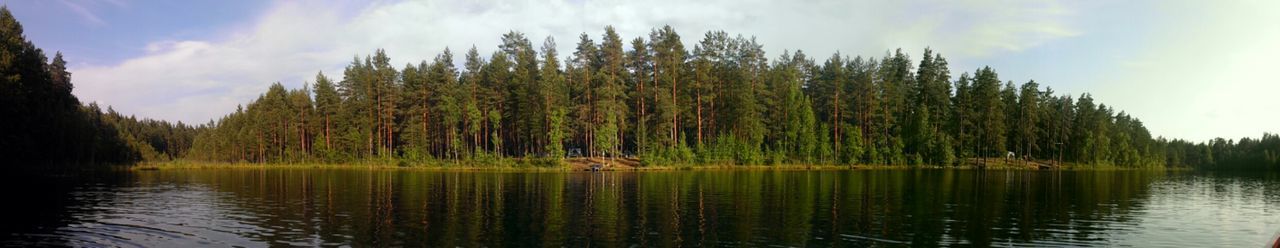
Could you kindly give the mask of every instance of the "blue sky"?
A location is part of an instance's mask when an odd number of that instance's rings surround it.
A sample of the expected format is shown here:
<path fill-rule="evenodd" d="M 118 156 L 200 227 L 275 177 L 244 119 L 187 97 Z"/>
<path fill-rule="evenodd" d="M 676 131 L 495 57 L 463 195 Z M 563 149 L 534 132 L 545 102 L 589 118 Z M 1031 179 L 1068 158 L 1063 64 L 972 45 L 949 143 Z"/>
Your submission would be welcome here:
<path fill-rule="evenodd" d="M 215 119 L 253 99 L 275 81 L 298 88 L 320 71 L 331 77 L 341 77 L 341 69 L 354 56 L 385 47 L 396 66 L 431 58 L 448 46 L 458 55 L 474 45 L 485 55 L 495 50 L 501 34 L 509 30 L 520 30 L 538 44 L 548 36 L 556 38 L 560 54 L 567 56 L 583 31 L 598 41 L 604 25 L 614 25 L 626 39 L 646 35 L 651 28 L 669 24 L 679 31 L 688 49 L 710 29 L 757 37 L 772 59 L 786 50 L 802 49 L 813 58 L 826 59 L 837 50 L 846 55 L 880 56 L 899 46 L 917 58 L 926 46 L 948 58 L 954 76 L 988 65 L 997 70 L 1002 80 L 1023 83 L 1032 79 L 1062 95 L 1089 92 L 1099 101 L 1143 120 L 1153 135 L 1198 140 L 1220 137 L 1235 138 L 1280 132 L 1280 77 L 1270 75 L 1280 50 L 1280 1 L 1004 1 L 972 0 L 950 1 L 773 1 L 769 0 L 545 1 L 470 0 L 466 1 L 209 1 L 51 0 L 47 1 L 2 1 L 24 25 L 27 37 L 49 52 L 62 51 L 69 62 L 77 95 L 84 101 L 113 106 L 116 110 L 144 117 L 200 123 Z"/>

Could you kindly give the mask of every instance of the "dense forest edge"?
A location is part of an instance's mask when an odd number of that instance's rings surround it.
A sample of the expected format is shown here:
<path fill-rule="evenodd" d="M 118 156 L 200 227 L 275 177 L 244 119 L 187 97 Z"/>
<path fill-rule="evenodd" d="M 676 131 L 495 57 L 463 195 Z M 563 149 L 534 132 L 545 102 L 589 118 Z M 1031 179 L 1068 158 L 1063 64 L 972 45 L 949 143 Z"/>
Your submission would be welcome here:
<path fill-rule="evenodd" d="M 1003 80 L 988 66 L 953 77 L 944 56 L 926 48 L 918 62 L 899 49 L 878 58 L 835 54 L 822 61 L 798 51 L 787 51 L 770 62 L 757 40 L 720 31 L 709 32 L 688 51 L 673 27 L 665 26 L 627 43 L 609 26 L 597 42 L 584 32 L 571 56 L 562 61 L 551 36 L 538 48 L 521 32 L 504 33 L 498 50 L 484 58 L 473 45 L 464 55 L 459 69 L 449 48 L 431 60 L 394 68 L 384 50 L 354 57 L 338 79 L 319 73 L 300 89 L 287 89 L 277 82 L 255 100 L 218 119 L 196 125 L 130 117 L 94 103 L 82 104 L 72 93 L 71 75 L 60 52 L 51 60 L 22 34 L 22 28 L 6 7 L 0 10 L 0 103 L 1 157 L 21 167 L 90 167 L 139 163 L 210 164 L 367 164 L 404 166 L 563 167 L 568 163 L 597 163 L 633 166 L 716 166 L 825 165 L 965 167 L 1009 165 L 1054 167 L 1062 165 L 1127 168 L 1280 169 L 1280 135 L 1263 134 L 1261 138 L 1217 139 L 1201 142 L 1152 137 L 1139 119 L 1095 101 L 1089 94 L 1059 95 L 1031 80 L 1021 84 Z"/>
<path fill-rule="evenodd" d="M 12 169 L 68 169 L 132 164 L 142 161 L 159 161 L 177 159 L 191 146 L 195 134 L 202 128 L 179 123 L 137 118 L 119 113 L 108 107 L 105 111 L 96 103 L 82 104 L 72 93 L 71 73 L 66 70 L 66 61 L 59 52 L 50 60 L 43 51 L 25 38 L 22 27 L 7 8 L 0 9 L 0 59 L 0 117 L 0 158 Z"/>

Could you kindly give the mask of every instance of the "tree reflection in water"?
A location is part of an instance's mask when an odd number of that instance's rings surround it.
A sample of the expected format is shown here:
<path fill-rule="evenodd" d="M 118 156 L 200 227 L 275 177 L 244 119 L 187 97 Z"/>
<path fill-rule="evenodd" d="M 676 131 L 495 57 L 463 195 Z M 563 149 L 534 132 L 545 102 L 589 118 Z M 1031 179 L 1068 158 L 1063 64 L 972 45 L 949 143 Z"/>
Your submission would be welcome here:
<path fill-rule="evenodd" d="M 5 231 L 13 233 L 5 244 L 22 244 L 59 239 L 77 244 L 198 245 L 203 244 L 297 246 L 355 244 L 377 246 L 655 246 L 782 245 L 786 246 L 951 245 L 1155 245 L 1220 244 L 1224 237 L 1238 239 L 1241 245 L 1264 244 L 1272 231 L 1254 238 L 1248 232 L 1206 232 L 1202 238 L 1187 232 L 1224 227 L 1187 224 L 1223 211 L 1262 216 L 1237 216 L 1254 224 L 1233 226 L 1260 229 L 1279 225 L 1274 207 L 1280 205 L 1276 192 L 1280 187 L 1272 174 L 1242 176 L 1183 172 L 1117 171 L 1072 172 L 951 170 L 773 171 L 707 171 L 568 173 L 451 172 L 337 169 L 227 169 L 207 170 L 138 172 L 119 177 L 113 184 L 94 183 L 65 190 L 80 197 L 45 197 L 66 200 L 61 206 L 32 210 L 41 222 L 12 222 Z M 131 223 L 150 229 L 133 228 Z"/>

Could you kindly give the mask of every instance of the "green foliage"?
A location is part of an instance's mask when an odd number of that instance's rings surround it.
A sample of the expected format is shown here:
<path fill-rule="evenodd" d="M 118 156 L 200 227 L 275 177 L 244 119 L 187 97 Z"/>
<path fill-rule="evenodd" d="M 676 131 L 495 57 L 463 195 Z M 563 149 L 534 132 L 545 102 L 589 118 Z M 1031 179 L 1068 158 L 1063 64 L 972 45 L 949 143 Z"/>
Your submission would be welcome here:
<path fill-rule="evenodd" d="M 565 122 L 567 111 L 560 109 L 552 112 L 548 117 L 551 128 L 548 137 L 550 141 L 546 149 L 549 157 L 562 158 L 566 152 L 563 143 L 566 137 L 565 127 Z"/>
<path fill-rule="evenodd" d="M 812 155 L 814 163 L 832 163 L 837 160 L 834 156 L 835 152 L 831 141 L 830 134 L 825 131 L 829 129 L 826 123 L 818 123 L 815 132 L 816 142 L 814 152 Z"/>
<path fill-rule="evenodd" d="M 985 67 L 976 72 L 973 88 L 975 101 L 971 113 L 976 113 L 976 133 L 977 145 L 976 154 L 980 157 L 998 157 L 1003 155 L 1006 150 L 1006 123 L 1005 106 L 1000 89 L 1001 83 L 996 74 L 990 67 Z"/>
<path fill-rule="evenodd" d="M 845 126 L 842 130 L 847 130 L 850 134 L 842 140 L 841 151 L 838 153 L 843 157 L 839 158 L 839 162 L 845 164 L 857 164 L 861 162 L 866 162 L 875 161 L 877 160 L 870 160 L 858 161 L 868 152 L 863 145 L 866 144 L 863 140 L 861 135 L 862 131 L 860 127 L 849 124 L 842 124 Z M 870 162 L 874 164 L 878 162 Z"/>

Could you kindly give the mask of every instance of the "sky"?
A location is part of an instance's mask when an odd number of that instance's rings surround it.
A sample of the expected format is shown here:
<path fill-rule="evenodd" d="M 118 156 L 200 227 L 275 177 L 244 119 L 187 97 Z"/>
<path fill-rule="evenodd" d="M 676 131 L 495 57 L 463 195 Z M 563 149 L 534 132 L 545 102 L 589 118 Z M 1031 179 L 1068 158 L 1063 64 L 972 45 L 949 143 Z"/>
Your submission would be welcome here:
<path fill-rule="evenodd" d="M 1154 136 L 1202 141 L 1217 137 L 1233 139 L 1280 132 L 1280 74 L 1275 73 L 1280 44 L 1280 1 L 1143 1 L 969 0 L 947 1 L 739 0 L 676 0 L 618 1 L 570 0 L 530 1 L 476 0 L 448 1 L 212 1 L 71 0 L 19 1 L 1 0 L 24 26 L 26 37 L 50 54 L 60 50 L 68 62 L 76 94 L 83 102 L 96 102 L 139 117 L 198 124 L 217 119 L 256 98 L 276 81 L 290 88 L 301 87 L 321 72 L 334 79 L 353 58 L 384 48 L 396 66 L 430 59 L 448 47 L 458 57 L 474 45 L 483 56 L 496 50 L 502 34 L 512 30 L 524 32 L 539 48 L 547 36 L 554 37 L 561 56 L 569 56 L 582 32 L 598 42 L 606 25 L 613 25 L 626 41 L 667 24 L 676 29 L 689 50 L 707 32 L 717 30 L 757 38 L 772 59 L 787 51 L 801 50 L 821 62 L 837 52 L 849 56 L 880 57 L 900 47 L 917 59 L 927 46 L 948 59 L 954 77 L 990 65 L 1002 79 L 1020 84 L 1032 80 L 1061 94 L 1091 94 L 1094 100 L 1142 120 Z"/>

